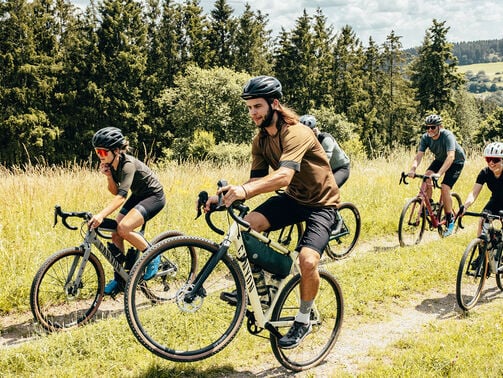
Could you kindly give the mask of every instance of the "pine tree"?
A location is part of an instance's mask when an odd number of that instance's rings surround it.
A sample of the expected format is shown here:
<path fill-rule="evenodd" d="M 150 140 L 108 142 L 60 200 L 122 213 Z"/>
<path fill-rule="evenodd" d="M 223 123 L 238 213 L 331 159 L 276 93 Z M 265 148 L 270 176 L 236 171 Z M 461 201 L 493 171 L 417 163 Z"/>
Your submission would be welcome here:
<path fill-rule="evenodd" d="M 202 68 L 208 68 L 212 58 L 212 54 L 208 38 L 209 28 L 209 23 L 206 16 L 203 13 L 203 9 L 199 4 L 199 0 L 187 0 L 182 9 L 182 23 L 177 30 L 179 37 L 180 68 L 178 72 L 183 72 L 187 66 L 194 64 Z"/>
<path fill-rule="evenodd" d="M 420 113 L 423 114 L 430 111 L 440 112 L 443 110 L 449 110 L 452 106 L 452 98 L 453 90 L 458 90 L 463 84 L 463 80 L 461 74 L 456 71 L 457 59 L 452 53 L 453 44 L 447 42 L 447 34 L 450 28 L 445 26 L 446 21 L 440 22 L 433 18 L 433 24 L 427 31 L 422 45 L 420 46 L 417 58 L 413 62 L 411 68 L 412 72 L 411 79 L 413 87 L 417 90 L 416 98 L 419 102 Z"/>
<path fill-rule="evenodd" d="M 294 29 L 289 33 L 283 33 L 281 37 L 280 46 L 275 53 L 276 58 L 275 71 L 277 77 L 283 85 L 285 96 L 285 101 L 292 107 L 299 112 L 307 112 L 311 107 L 310 95 L 311 81 L 315 63 L 313 56 L 313 48 L 311 28 L 311 18 L 304 9 L 303 15 L 297 19 Z"/>
<path fill-rule="evenodd" d="M 270 44 L 270 38 L 271 31 L 266 29 L 267 21 L 267 16 L 263 15 L 259 12 L 253 13 L 249 4 L 246 4 L 244 12 L 238 20 L 238 27 L 235 34 L 233 67 L 235 71 L 244 71 L 254 76 L 260 75 L 266 73 L 270 73 L 272 69 L 272 57 L 268 47 Z"/>
<path fill-rule="evenodd" d="M 330 77 L 333 64 L 333 56 L 332 51 L 334 39 L 333 27 L 327 25 L 327 19 L 318 7 L 313 19 L 313 42 L 312 63 L 314 67 L 310 85 L 310 98 L 312 102 L 312 107 L 319 108 L 326 106 L 331 106 L 333 103 L 333 89 L 331 83 Z"/>
<path fill-rule="evenodd" d="M 232 7 L 230 7 L 226 0 L 215 0 L 214 8 L 211 12 L 209 27 L 208 39 L 212 54 L 210 66 L 213 67 L 232 67 L 234 54 L 233 47 L 237 22 L 235 18 L 232 15 L 234 11 Z"/>
<path fill-rule="evenodd" d="M 362 86 L 362 78 L 363 50 L 362 44 L 351 27 L 347 25 L 342 28 L 340 33 L 336 38 L 335 44 L 333 52 L 334 58 L 334 64 L 332 74 L 332 81 L 334 104 L 337 113 L 345 114 L 350 122 L 354 122 L 353 116 L 350 112 L 351 105 L 356 102 L 361 94 Z"/>
<path fill-rule="evenodd" d="M 104 115 L 103 125 L 119 127 L 127 135 L 133 146 L 138 142 L 142 140 L 144 132 L 143 128 L 145 115 L 142 97 L 142 81 L 146 68 L 147 59 L 146 28 L 142 15 L 142 4 L 133 0 L 104 0 L 99 9 L 102 22 L 97 31 L 99 39 L 99 64 L 96 82 L 101 90 L 103 98 L 99 106 Z"/>
<path fill-rule="evenodd" d="M 2 116 L 0 116 L 0 126 L 2 137 L 2 148 L 0 154 L 2 161 L 8 164 L 31 162 L 32 158 L 52 161 L 55 152 L 54 142 L 59 134 L 58 128 L 51 123 L 52 103 L 61 65 L 58 59 L 59 45 L 57 38 L 58 27 L 53 2 L 45 0 L 36 0 L 30 3 L 16 0 L 1 2 L 0 35 L 0 58 L 2 62 L 0 102 L 2 106 Z"/>

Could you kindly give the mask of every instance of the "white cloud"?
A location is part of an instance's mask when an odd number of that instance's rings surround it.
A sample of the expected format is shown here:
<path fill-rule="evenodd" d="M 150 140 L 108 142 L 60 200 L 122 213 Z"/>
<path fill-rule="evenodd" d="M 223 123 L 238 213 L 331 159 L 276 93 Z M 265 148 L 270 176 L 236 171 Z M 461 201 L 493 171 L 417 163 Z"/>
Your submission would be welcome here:
<path fill-rule="evenodd" d="M 335 0 L 301 0 L 294 2 L 286 0 L 275 1 L 265 0 L 246 1 L 238 0 L 227 0 L 228 4 L 235 10 L 235 16 L 240 15 L 244 9 L 244 5 L 247 1 L 253 10 L 259 10 L 270 17 L 268 26 L 273 30 L 274 35 L 278 34 L 282 27 L 286 30 L 291 30 L 295 25 L 295 21 L 302 15 L 305 8 L 309 15 L 314 15 L 317 8 L 321 9 L 327 20 L 328 25 L 332 25 L 335 31 L 339 31 L 344 25 L 350 25 L 362 42 L 366 44 L 370 36 L 379 44 L 384 42 L 387 35 L 394 31 L 396 35 L 402 36 L 401 42 L 404 48 L 419 46 L 423 41 L 426 31 L 432 24 L 432 20 L 446 21 L 446 26 L 450 28 L 446 38 L 452 42 L 471 41 L 503 38 L 503 7 L 500 0 Z M 206 14 L 214 8 L 215 0 L 201 0 L 200 3 Z M 89 0 L 73 0 L 75 4 L 85 6 Z"/>

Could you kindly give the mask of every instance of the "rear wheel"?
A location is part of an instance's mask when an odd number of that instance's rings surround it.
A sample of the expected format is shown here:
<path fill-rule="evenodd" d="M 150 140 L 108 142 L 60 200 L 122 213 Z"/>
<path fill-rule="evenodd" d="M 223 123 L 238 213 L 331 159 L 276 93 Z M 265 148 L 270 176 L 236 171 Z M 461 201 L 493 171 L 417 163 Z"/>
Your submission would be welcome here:
<path fill-rule="evenodd" d="M 183 234 L 182 232 L 174 230 L 167 230 L 169 231 L 165 231 L 155 236 L 150 242 L 151 245 L 153 245 L 165 239 L 177 236 L 182 236 Z"/>
<path fill-rule="evenodd" d="M 452 202 L 452 217 L 456 217 L 462 204 L 461 197 L 456 193 L 452 192 L 451 194 Z M 442 204 L 439 208 L 438 212 L 437 217 L 440 220 L 445 220 L 445 212 L 444 207 Z M 444 233 L 446 229 L 447 226 L 444 222 L 444 224 L 438 227 L 438 231 L 439 235 L 443 237 Z M 457 231 L 458 225 L 456 225 L 454 231 L 455 232 Z"/>
<path fill-rule="evenodd" d="M 498 250 L 496 255 L 498 260 L 496 265 L 497 267 L 497 271 L 495 275 L 496 277 L 496 282 L 499 289 L 503 291 L 503 251 L 500 249 L 503 247 L 499 247 L 499 250 Z"/>
<path fill-rule="evenodd" d="M 69 248 L 55 253 L 45 261 L 36 274 L 32 283 L 30 294 L 30 304 L 32 312 L 37 322 L 44 328 L 49 331 L 63 330 L 84 324 L 94 316 L 99 307 L 103 297 L 105 275 L 102 264 L 92 252 L 80 276 L 78 274 L 85 253 L 77 248 Z"/>
<path fill-rule="evenodd" d="M 416 197 L 408 201 L 404 207 L 400 216 L 398 231 L 399 240 L 400 246 L 409 246 L 418 244 L 421 240 L 425 229 L 425 213 L 421 199 Z"/>
<path fill-rule="evenodd" d="M 285 368 L 295 371 L 302 371 L 316 366 L 322 362 L 331 351 L 337 340 L 342 325 L 344 308 L 342 291 L 335 277 L 325 270 L 320 270 L 320 286 L 311 313 L 312 332 L 294 349 L 283 349 L 279 347 L 277 336 L 271 332 L 270 337 L 271 347 L 276 358 Z M 300 275 L 298 274 L 289 281 L 281 292 L 271 317 L 271 323 L 281 334 L 286 334 L 292 324 L 300 305 Z"/>
<path fill-rule="evenodd" d="M 456 299 L 460 308 L 466 311 L 472 308 L 477 302 L 484 286 L 488 264 L 485 251 L 485 243 L 483 240 L 476 238 L 471 241 L 465 251 L 461 259 L 457 275 L 456 288 Z"/>
<path fill-rule="evenodd" d="M 155 302 L 160 302 L 174 299 L 180 287 L 188 282 L 192 282 L 198 268 L 198 260 L 197 251 L 194 247 L 187 245 L 185 248 L 181 247 L 171 250 L 167 253 L 160 254 L 160 262 L 158 270 L 154 277 L 146 281 L 141 281 L 138 286 L 149 300 Z M 165 237 L 157 239 L 160 240 L 156 244 L 164 240 L 184 235 L 178 232 L 167 232 L 160 235 Z"/>
<path fill-rule="evenodd" d="M 291 251 L 295 249 L 302 236 L 304 230 L 303 223 L 298 223 L 283 227 L 282 229 L 273 231 L 265 232 L 264 235 L 284 246 Z"/>
<path fill-rule="evenodd" d="M 236 261 L 226 254 L 217 263 L 205 280 L 203 286 L 193 299 L 188 300 L 193 288 L 193 283 L 202 268 L 219 249 L 218 245 L 205 239 L 186 236 L 180 236 L 163 240 L 155 245 L 144 254 L 133 267 L 125 292 L 125 311 L 129 326 L 140 343 L 151 352 L 163 358 L 174 361 L 195 361 L 209 357 L 221 350 L 233 340 L 243 321 L 246 308 L 246 298 L 244 278 Z M 136 288 L 146 282 L 142 279 L 146 266 L 158 256 L 171 260 L 173 256 L 184 256 L 179 258 L 180 265 L 169 289 L 170 295 L 166 295 L 167 300 L 158 302 L 152 306 L 150 302 L 145 300 L 144 294 Z M 232 306 L 220 299 L 221 293 L 236 291 L 237 305 Z M 197 254 L 198 268 L 192 271 L 192 251 Z"/>
<path fill-rule="evenodd" d="M 338 208 L 338 217 L 336 227 L 332 232 L 329 239 L 329 242 L 325 250 L 328 256 L 334 259 L 339 260 L 348 257 L 350 253 L 354 248 L 359 237 L 361 226 L 361 220 L 359 212 L 355 205 L 351 203 L 342 203 Z"/>

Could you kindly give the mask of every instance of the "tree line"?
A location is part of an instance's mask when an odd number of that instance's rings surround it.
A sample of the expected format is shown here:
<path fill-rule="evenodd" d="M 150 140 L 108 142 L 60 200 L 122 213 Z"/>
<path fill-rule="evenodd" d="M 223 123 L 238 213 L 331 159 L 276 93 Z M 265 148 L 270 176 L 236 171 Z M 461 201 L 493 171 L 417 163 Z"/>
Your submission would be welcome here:
<path fill-rule="evenodd" d="M 21 165 L 34 161 L 55 164 L 71 161 L 83 162 L 90 159 L 92 134 L 101 127 L 114 126 L 123 130 L 141 158 L 172 159 L 205 158 L 211 150 L 227 153 L 234 146 L 248 144 L 255 131 L 240 96 L 243 84 L 253 75 L 275 75 L 284 86 L 284 102 L 300 114 L 309 113 L 316 115 L 323 130 L 333 133 L 340 141 L 370 157 L 380 156 L 397 147 L 416 145 L 424 116 L 430 112 L 441 113 L 446 127 L 454 131 L 463 144 L 476 147 L 499 136 L 503 115 L 501 107 L 491 101 L 477 100 L 465 91 L 463 78 L 456 70 L 457 60 L 447 39 L 449 28 L 444 21 L 433 19 L 431 27 L 425 31 L 424 41 L 412 59 L 402 48 L 401 38 L 391 31 L 384 43 L 378 44 L 371 38 L 364 44 L 348 24 L 336 31 L 319 8 L 311 15 L 305 11 L 298 17 L 292 30 L 283 29 L 275 38 L 268 26 L 268 15 L 254 10 L 247 3 L 242 14 L 236 15 L 226 0 L 216 0 L 210 14 L 205 14 L 198 0 L 185 0 L 182 4 L 171 0 L 93 0 L 84 11 L 65 0 L 3 0 L 0 5 L 0 102 L 3 111 L 0 117 L 0 161 L 4 166 Z"/>
<path fill-rule="evenodd" d="M 490 63 L 503 61 L 503 39 L 496 39 L 492 40 L 487 40 L 463 42 L 453 43 L 453 53 L 458 59 L 460 65 L 467 65 L 479 63 Z"/>

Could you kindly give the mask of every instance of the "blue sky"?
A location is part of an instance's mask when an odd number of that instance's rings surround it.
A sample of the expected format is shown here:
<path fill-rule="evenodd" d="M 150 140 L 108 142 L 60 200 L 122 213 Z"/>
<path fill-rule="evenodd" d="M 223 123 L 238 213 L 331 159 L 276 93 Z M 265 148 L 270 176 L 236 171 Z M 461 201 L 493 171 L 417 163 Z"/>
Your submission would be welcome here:
<path fill-rule="evenodd" d="M 446 38 L 451 42 L 471 41 L 503 38 L 503 4 L 501 0 L 305 0 L 287 1 L 256 0 L 248 2 L 253 10 L 259 10 L 270 17 L 268 25 L 273 31 L 273 35 L 277 36 L 282 27 L 286 30 L 291 30 L 305 9 L 309 15 L 314 15 L 316 9 L 320 8 L 327 19 L 328 25 L 332 25 L 335 31 L 339 31 L 344 25 L 350 25 L 366 46 L 370 35 L 379 44 L 383 43 L 387 35 L 394 31 L 396 35 L 401 36 L 401 41 L 404 48 L 418 46 L 422 43 L 426 31 L 431 25 L 434 18 L 440 21 L 446 21 L 446 26 L 450 28 Z M 234 0 L 226 1 L 234 10 L 234 15 L 238 16 L 243 12 L 246 1 Z M 201 0 L 200 4 L 208 15 L 214 6 L 215 0 Z M 88 4 L 87 0 L 71 0 L 78 5 Z"/>

